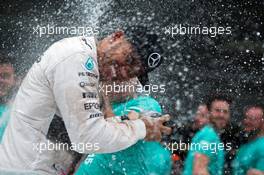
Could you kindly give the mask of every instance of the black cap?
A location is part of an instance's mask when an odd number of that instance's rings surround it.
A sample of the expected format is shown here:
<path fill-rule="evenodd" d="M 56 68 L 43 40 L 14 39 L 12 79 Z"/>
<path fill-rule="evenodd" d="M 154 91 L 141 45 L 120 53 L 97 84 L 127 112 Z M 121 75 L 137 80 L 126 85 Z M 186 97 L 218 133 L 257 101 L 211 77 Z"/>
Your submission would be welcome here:
<path fill-rule="evenodd" d="M 138 77 L 142 85 L 146 85 L 148 82 L 148 72 L 151 72 L 161 64 L 163 60 L 163 50 L 160 44 L 159 38 L 157 34 L 152 31 L 150 31 L 147 27 L 141 26 L 131 26 L 125 30 L 125 33 L 127 37 L 132 44 L 139 55 L 143 65 L 144 66 L 145 74 L 142 75 Z"/>

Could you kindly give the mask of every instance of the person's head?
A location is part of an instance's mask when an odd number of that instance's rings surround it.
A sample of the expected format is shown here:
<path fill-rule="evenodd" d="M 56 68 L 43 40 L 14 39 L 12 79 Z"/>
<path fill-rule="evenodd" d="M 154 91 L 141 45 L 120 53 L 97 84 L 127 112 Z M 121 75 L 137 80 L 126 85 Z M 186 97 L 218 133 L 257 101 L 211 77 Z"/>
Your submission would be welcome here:
<path fill-rule="evenodd" d="M 11 58 L 0 53 L 0 97 L 1 99 L 9 95 L 9 94 L 11 90 L 15 85 L 15 70 L 12 63 Z"/>
<path fill-rule="evenodd" d="M 148 72 L 154 69 L 161 63 L 162 59 L 161 54 L 160 56 L 162 50 L 158 42 L 158 36 L 155 34 L 149 32 L 146 28 L 138 26 L 128 28 L 125 32 L 121 31 L 114 32 L 114 33 L 98 42 L 97 46 L 98 60 L 100 76 L 101 80 L 106 82 L 119 81 L 125 81 L 131 79 L 129 78 L 144 76 Z"/>
<path fill-rule="evenodd" d="M 195 128 L 201 128 L 209 122 L 209 119 L 208 112 L 209 114 L 206 104 L 200 104 L 197 109 L 194 119 L 194 124 Z"/>
<path fill-rule="evenodd" d="M 258 104 L 251 104 L 253 105 L 249 105 L 244 108 L 244 118 L 243 123 L 244 127 L 244 131 L 248 133 L 253 133 L 257 134 L 261 129 L 264 129 L 264 109 L 262 105 Z"/>
<path fill-rule="evenodd" d="M 217 129 L 223 129 L 226 127 L 230 120 L 230 107 L 232 103 L 232 101 L 230 97 L 226 95 L 222 94 L 214 94 L 209 97 L 206 104 L 209 111 L 209 122 L 214 125 Z"/>

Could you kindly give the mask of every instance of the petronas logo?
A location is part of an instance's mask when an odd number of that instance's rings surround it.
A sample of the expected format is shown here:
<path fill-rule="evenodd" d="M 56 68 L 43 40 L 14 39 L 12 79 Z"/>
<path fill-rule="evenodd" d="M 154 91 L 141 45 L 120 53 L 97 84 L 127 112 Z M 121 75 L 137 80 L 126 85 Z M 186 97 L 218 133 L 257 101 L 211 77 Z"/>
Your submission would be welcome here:
<path fill-rule="evenodd" d="M 85 65 L 86 69 L 90 71 L 94 69 L 94 62 L 92 58 L 93 57 L 89 57 L 86 62 Z"/>

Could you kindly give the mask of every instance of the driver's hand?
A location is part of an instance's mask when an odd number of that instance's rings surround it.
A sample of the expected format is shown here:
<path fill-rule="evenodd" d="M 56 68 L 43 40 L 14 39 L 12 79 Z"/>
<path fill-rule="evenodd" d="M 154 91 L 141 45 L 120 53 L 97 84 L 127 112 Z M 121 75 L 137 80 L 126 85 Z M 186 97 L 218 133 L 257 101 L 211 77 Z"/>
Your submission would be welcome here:
<path fill-rule="evenodd" d="M 161 141 L 162 135 L 162 133 L 167 135 L 171 134 L 172 130 L 171 128 L 163 125 L 166 122 L 170 120 L 170 116 L 167 114 L 157 118 L 148 117 L 142 116 L 140 119 L 145 123 L 146 129 L 146 135 L 145 140 L 148 141 Z"/>

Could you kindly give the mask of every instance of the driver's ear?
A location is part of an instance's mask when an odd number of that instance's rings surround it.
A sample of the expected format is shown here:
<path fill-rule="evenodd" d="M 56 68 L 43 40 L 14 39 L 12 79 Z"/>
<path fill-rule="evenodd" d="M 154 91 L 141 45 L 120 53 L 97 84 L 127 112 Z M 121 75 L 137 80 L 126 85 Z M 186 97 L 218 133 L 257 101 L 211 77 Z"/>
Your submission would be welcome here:
<path fill-rule="evenodd" d="M 124 36 L 124 32 L 122 31 L 116 31 L 116 32 L 112 34 L 112 38 L 114 41 L 118 39 L 123 37 Z"/>

